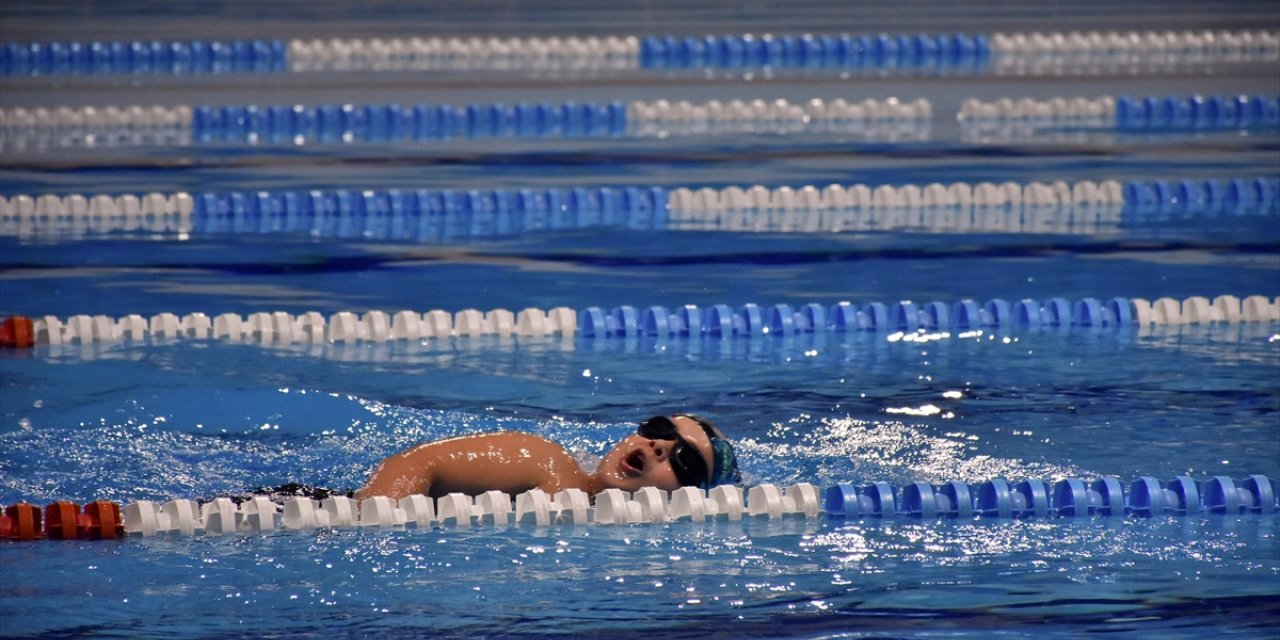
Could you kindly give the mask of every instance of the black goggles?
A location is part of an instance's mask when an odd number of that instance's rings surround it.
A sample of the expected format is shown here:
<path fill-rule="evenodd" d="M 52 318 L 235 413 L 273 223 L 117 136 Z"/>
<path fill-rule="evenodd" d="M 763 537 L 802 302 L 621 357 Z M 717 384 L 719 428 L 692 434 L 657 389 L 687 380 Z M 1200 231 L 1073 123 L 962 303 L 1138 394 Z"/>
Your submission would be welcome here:
<path fill-rule="evenodd" d="M 665 416 L 656 416 L 640 423 L 637 432 L 640 436 L 653 440 L 676 441 L 668 456 L 677 479 L 682 486 L 701 486 L 708 483 L 709 473 L 705 459 L 698 449 L 683 439 L 673 421 Z M 710 439 L 715 439 L 715 435 L 702 420 L 684 415 L 696 421 Z"/>

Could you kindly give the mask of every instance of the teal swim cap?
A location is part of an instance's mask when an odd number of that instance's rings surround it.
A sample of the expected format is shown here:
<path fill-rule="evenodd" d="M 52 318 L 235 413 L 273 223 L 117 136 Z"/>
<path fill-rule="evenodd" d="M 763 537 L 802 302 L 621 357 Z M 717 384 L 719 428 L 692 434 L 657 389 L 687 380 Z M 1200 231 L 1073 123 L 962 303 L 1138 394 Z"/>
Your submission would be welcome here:
<path fill-rule="evenodd" d="M 680 415 L 691 419 L 698 423 L 709 438 L 712 449 L 714 466 L 711 472 L 711 479 L 700 487 L 706 489 L 721 485 L 741 484 L 741 477 L 734 448 L 725 435 L 708 420 L 699 416 L 685 413 Z"/>

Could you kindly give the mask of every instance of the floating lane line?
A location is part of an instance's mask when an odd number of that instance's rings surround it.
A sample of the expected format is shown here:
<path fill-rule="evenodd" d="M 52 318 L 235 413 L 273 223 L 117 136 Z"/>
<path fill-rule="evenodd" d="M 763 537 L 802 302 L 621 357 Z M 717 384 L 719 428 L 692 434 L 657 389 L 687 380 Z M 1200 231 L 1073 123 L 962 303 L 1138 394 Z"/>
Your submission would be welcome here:
<path fill-rule="evenodd" d="M 541 309 L 530 307 L 515 313 L 507 309 L 447 311 L 339 312 L 326 316 L 315 310 L 294 315 L 283 311 L 215 314 L 162 312 L 148 317 L 133 313 L 120 317 L 81 314 L 63 318 L 50 315 L 36 317 L 10 316 L 0 326 L 0 345 L 21 348 L 49 345 L 185 340 L 219 340 L 265 344 L 377 343 L 486 337 L 541 339 L 550 337 L 596 339 L 652 337 L 703 337 L 716 339 L 781 337 L 817 333 L 882 332 L 903 339 L 920 331 L 961 332 L 988 328 L 1031 331 L 1051 327 L 1091 330 L 1178 325 L 1230 325 L 1280 322 L 1280 297 L 1249 296 L 1242 299 L 1228 294 L 1213 297 L 1193 296 L 1183 300 L 1131 298 L 1034 299 L 942 302 L 840 303 L 828 306 L 812 303 L 801 306 L 748 304 L 736 309 L 726 305 L 635 308 L 631 306 Z"/>
<path fill-rule="evenodd" d="M 1136 98 L 1127 96 L 1073 97 L 1056 97 L 1047 99 L 1019 98 L 1002 98 L 986 101 L 970 99 L 963 102 L 957 117 L 963 126 L 974 129 L 1016 127 L 1032 130 L 1067 129 L 1100 129 L 1127 132 L 1183 132 L 1248 130 L 1253 129 L 1265 130 L 1280 128 L 1280 96 L 1255 95 L 1217 96 L 1151 96 Z"/>
<path fill-rule="evenodd" d="M 64 147 L 175 146 L 234 144 L 268 145 L 422 143 L 461 139 L 522 139 L 544 141 L 563 139 L 663 139 L 675 136 L 747 134 L 828 136 L 833 139 L 894 143 L 931 140 L 935 111 L 929 99 L 815 99 L 793 102 L 784 99 L 670 100 L 611 102 L 428 104 L 221 105 L 152 105 L 10 108 L 0 110 L 0 146 L 17 151 Z M 1210 95 L 1130 97 L 1105 95 L 1093 97 L 967 99 L 955 115 L 967 139 L 998 133 L 1009 139 L 1047 131 L 1183 134 L 1235 131 L 1271 131 L 1280 129 L 1280 95 Z"/>
<path fill-rule="evenodd" d="M 883 99 L 790 101 L 783 99 L 734 99 L 699 102 L 661 100 L 628 102 L 502 103 L 400 105 L 396 104 L 252 105 L 152 105 L 12 108 L 0 110 L 0 131 L 11 145 L 33 136 L 63 136 L 68 144 L 135 136 L 141 142 L 171 140 L 177 144 L 242 142 L 283 144 L 426 141 L 462 138 L 645 138 L 714 133 L 856 133 L 868 138 L 926 138 L 933 112 L 931 103 L 926 99 L 902 100 L 891 97 Z"/>
<path fill-rule="evenodd" d="M 1200 482 L 1182 475 L 1163 482 L 1151 476 L 1138 477 L 1126 487 L 1116 478 L 1006 481 L 998 478 L 977 484 L 954 481 L 941 484 L 914 482 L 897 487 L 881 481 L 863 485 L 840 483 L 821 491 L 811 483 L 797 483 L 784 488 L 766 483 L 744 488 L 723 484 L 708 491 L 688 486 L 669 493 L 649 486 L 632 493 L 612 488 L 593 496 L 572 488 L 551 495 L 536 488 L 514 496 L 494 490 L 473 497 L 455 492 L 434 500 L 422 494 L 402 498 L 372 497 L 359 501 L 338 494 L 319 501 L 305 497 L 285 497 L 282 504 L 265 495 L 239 501 L 223 497 L 200 503 L 188 499 L 131 501 L 122 511 L 117 503 L 97 501 L 82 505 L 63 500 L 40 508 L 27 502 L 9 505 L 0 516 L 0 538 L 15 540 L 118 539 L 127 536 L 214 536 L 341 528 L 420 529 L 467 529 L 471 527 L 660 525 L 665 523 L 826 518 L 830 521 L 913 519 L 1023 519 L 1224 514 L 1274 514 L 1279 508 L 1275 482 L 1261 474 L 1238 479 L 1219 475 Z"/>
<path fill-rule="evenodd" d="M 833 132 L 856 129 L 858 125 L 933 120 L 934 108 L 928 99 L 869 98 L 850 101 L 840 97 L 793 102 L 784 99 L 666 100 L 610 102 L 430 104 L 220 105 L 149 105 L 11 108 L 0 109 L 0 131 L 61 131 L 89 133 L 191 131 L 194 140 L 297 139 L 423 140 L 462 137 L 589 137 L 650 136 L 693 133 L 806 130 Z M 1267 129 L 1280 126 L 1280 95 L 1201 95 L 1176 96 L 1061 96 L 1044 99 L 1003 97 L 991 100 L 967 99 L 961 105 L 955 119 L 970 125 L 1025 122 L 1044 127 L 1117 129 L 1124 131 L 1186 131 Z"/>
<path fill-rule="evenodd" d="M 1194 65 L 1270 62 L 1280 59 L 1280 34 L 1267 30 L 1190 31 L 1124 31 L 915 34 L 780 33 L 691 36 L 637 35 L 522 37 L 445 37 L 294 39 L 248 39 L 9 42 L 0 47 L 0 75 L 41 77 L 60 76 L 314 72 L 606 72 L 789 69 L 884 73 L 991 73 L 1026 75 L 1095 73 L 1100 69 L 1156 69 Z"/>
<path fill-rule="evenodd" d="M 740 186 L 666 189 L 654 186 L 462 190 L 440 189 L 306 190 L 186 193 L 27 195 L 0 196 L 0 235 L 25 237 L 41 235 L 70 236 L 119 232 L 161 232 L 187 234 L 305 233 L 311 236 L 429 242 L 554 230 L 612 227 L 641 230 L 824 233 L 870 230 L 914 229 L 941 232 L 1114 234 L 1122 226 L 1152 227 L 1280 214 L 1280 176 L 1216 180 L 1168 180 L 941 183 L 918 185 Z"/>

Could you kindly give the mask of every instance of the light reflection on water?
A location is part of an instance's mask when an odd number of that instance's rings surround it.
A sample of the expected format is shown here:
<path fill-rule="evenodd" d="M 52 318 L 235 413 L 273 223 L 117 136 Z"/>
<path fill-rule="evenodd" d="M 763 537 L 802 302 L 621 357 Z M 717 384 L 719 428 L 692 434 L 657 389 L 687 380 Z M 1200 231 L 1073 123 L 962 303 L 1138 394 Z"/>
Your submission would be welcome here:
<path fill-rule="evenodd" d="M 795 443 L 744 439 L 739 447 L 748 460 L 770 469 L 770 475 L 759 475 L 779 484 L 785 480 L 776 477 L 780 471 L 788 483 L 816 477 L 824 482 L 884 480 L 895 483 L 919 480 L 934 483 L 950 481 L 978 482 L 1000 477 L 1033 477 L 1056 478 L 1082 475 L 1080 467 L 1006 458 L 985 453 L 981 437 L 960 431 L 946 432 L 937 436 L 938 431 L 925 425 L 886 420 L 865 420 L 853 418 L 825 418 L 815 421 L 806 421 L 803 432 L 790 439 Z"/>
<path fill-rule="evenodd" d="M 609 341 L 538 344 L 484 342 L 406 347 L 325 346 L 321 352 L 216 344 L 80 346 L 5 360 L 0 496 L 4 502 L 213 496 L 297 479 L 341 488 L 357 486 L 382 456 L 428 439 L 513 428 L 557 440 L 588 465 L 645 416 L 675 408 L 707 411 L 734 434 L 749 483 L 987 480 L 1005 478 L 1191 473 L 1276 473 L 1273 328 L 1163 330 L 1142 336 L 1077 332 L 972 335 L 918 342 L 863 333 L 830 340 Z M 1280 541 L 1276 516 L 1195 516 L 1151 519 L 986 521 L 784 521 L 690 525 L 412 532 L 345 531 L 180 540 L 129 540 L 122 544 L 0 545 L 0 562 L 38 577 L 20 585 L 0 584 L 0 598 L 55 629 L 65 608 L 83 609 L 121 629 L 141 631 L 198 620 L 201 633 L 244 631 L 230 622 L 263 610 L 282 611 L 263 632 L 299 633 L 363 621 L 362 628 L 482 635 L 509 624 L 547 635 L 608 632 L 621 637 L 689 628 L 732 628 L 745 636 L 869 629 L 902 636 L 919 620 L 940 633 L 1026 635 L 1055 620 L 1078 632 L 1197 621 L 1241 627 L 1275 621 L 1280 615 L 1249 600 L 1275 601 Z M 1168 622 L 1113 622 L 1128 617 Z M 83 576 L 71 588 L 62 575 Z"/>
<path fill-rule="evenodd" d="M 634 423 L 577 423 L 561 419 L 533 420 L 408 409 L 362 398 L 294 390 L 235 394 L 237 402 L 257 399 L 276 404 L 276 409 L 263 416 L 241 416 L 233 407 L 223 419 L 205 412 L 206 424 L 168 426 L 176 422 L 134 402 L 105 413 L 113 417 L 73 428 L 23 429 L 0 435 L 10 455 L 0 463 L 6 475 L 0 482 L 15 499 L 51 500 L 206 498 L 291 481 L 356 488 L 381 457 L 425 441 L 469 433 L 512 429 L 537 433 L 563 444 L 585 467 L 592 467 L 613 444 L 634 430 Z M 886 481 L 897 484 L 917 480 L 936 483 L 954 480 L 978 482 L 993 478 L 1058 478 L 1084 475 L 1080 467 L 1015 459 L 987 453 L 983 437 L 960 431 L 939 432 L 927 426 L 896 421 L 847 418 L 797 418 L 803 423 L 799 431 L 774 430 L 770 435 L 735 439 L 748 484 L 810 482 L 823 486 L 836 482 Z M 329 420 L 313 433 L 297 433 L 297 422 Z M 224 419 L 247 423 L 229 432 Z M 50 460 L 44 452 L 57 449 L 61 454 Z"/>
<path fill-rule="evenodd" d="M 483 527 L 468 531 L 347 531 L 218 538 L 132 540 L 113 546 L 82 544 L 49 547 L 37 554 L 31 545 L 0 546 L 5 561 L 49 569 L 2 593 L 38 611 L 52 606 L 43 596 L 58 592 L 63 606 L 111 601 L 118 616 L 140 630 L 200 613 L 201 602 L 217 602 L 225 626 L 242 613 L 300 601 L 304 610 L 285 610 L 275 624 L 296 626 L 329 607 L 344 615 L 372 609 L 397 625 L 464 631 L 575 604 L 563 614 L 601 632 L 659 618 L 659 625 L 691 623 L 708 616 L 751 623 L 787 615 L 815 623 L 825 615 L 862 613 L 946 614 L 937 623 L 942 629 L 978 614 L 1016 629 L 1056 617 L 1133 615 L 1188 598 L 1273 596 L 1278 569 L 1259 561 L 1276 553 L 1280 519 L 1273 516 L 1229 518 L 1209 516 L 1105 521 L 826 522 L 795 520 L 691 525 L 537 529 Z M 58 570 L 82 571 L 91 564 L 76 590 L 62 590 Z M 147 588 L 139 592 L 128 583 L 145 577 Z"/>
<path fill-rule="evenodd" d="M 295 632 L 320 619 L 372 614 L 398 628 L 470 633 L 528 618 L 543 626 L 568 616 L 570 631 L 676 628 L 686 624 L 774 625 L 780 618 L 822 626 L 836 625 L 843 615 L 936 616 L 937 629 L 976 629 L 988 624 L 1024 631 L 1054 619 L 1090 622 L 1092 616 L 1149 616 L 1151 609 L 1214 598 L 1273 597 L 1280 570 L 1270 559 L 1280 552 L 1280 517 L 1207 515 L 1148 519 L 893 521 L 786 520 L 628 527 L 476 528 L 469 531 L 347 531 L 50 545 L 0 545 L 0 563 L 31 570 L 22 586 L 0 586 L 0 598 L 38 614 L 53 606 L 99 610 L 108 605 L 121 628 L 144 630 L 186 618 L 231 631 L 231 621 L 257 610 L 283 611 L 264 629 Z M 225 487 L 258 465 L 323 464 L 354 455 L 346 438 L 321 438 L 275 454 L 266 442 L 250 447 L 228 440 L 224 454 L 204 447 L 201 464 L 182 472 L 181 450 L 195 452 L 203 445 L 187 433 L 155 433 L 139 436 L 103 430 L 104 442 L 69 449 L 69 464 L 84 471 L 94 457 L 113 466 L 134 453 L 136 466 L 110 477 L 94 476 L 88 481 L 126 487 L 167 468 L 174 484 L 196 480 L 197 474 L 223 472 Z M 869 456 L 865 469 L 892 470 L 893 452 L 917 446 L 924 452 L 903 473 L 953 473 L 964 468 L 965 451 L 928 440 L 907 445 L 920 430 L 901 424 L 834 419 L 799 450 L 776 451 L 783 460 L 823 454 Z M 744 459 L 758 468 L 788 465 L 746 445 Z M 572 442 L 596 441 L 621 427 L 597 424 Z M 432 420 L 404 432 L 437 433 L 441 427 Z M 73 590 L 64 589 L 61 575 L 82 575 Z M 488 420 L 472 420 L 456 429 L 492 426 Z M 986 620 L 977 627 L 965 626 L 972 615 Z M 220 615 L 210 617 L 201 603 L 210 603 Z M 377 408 L 395 420 L 396 408 Z M 65 433 L 38 431 L 63 441 Z"/>
<path fill-rule="evenodd" d="M 1208 516 L 1145 519 L 893 521 L 788 520 L 622 527 L 561 527 L 546 529 L 478 527 L 469 531 L 330 531 L 216 538 L 130 540 L 121 544 L 45 546 L 52 553 L 32 553 L 33 546 L 0 545 L 3 562 L 28 567 L 38 578 L 19 587 L 0 587 L 2 596 L 38 614 L 51 593 L 65 606 L 97 607 L 108 601 L 125 628 L 145 629 L 186 615 L 207 618 L 192 602 L 216 602 L 223 616 L 298 602 L 275 623 L 295 632 L 323 610 L 346 616 L 371 611 L 409 629 L 428 624 L 459 633 L 531 617 L 549 626 L 544 614 L 573 603 L 570 629 L 664 628 L 713 620 L 768 625 L 787 615 L 822 627 L 849 616 L 942 616 L 944 629 L 973 617 L 1018 630 L 1055 618 L 1095 620 L 1089 616 L 1147 616 L 1154 609 L 1214 598 L 1273 597 L 1280 570 L 1270 559 L 1280 553 L 1280 516 Z M 286 479 L 315 477 L 357 483 L 381 454 L 424 440 L 473 431 L 518 428 L 553 437 L 587 460 L 635 427 L 627 423 L 582 421 L 561 416 L 535 419 L 410 408 L 357 396 L 288 388 L 232 395 L 228 416 L 254 405 L 268 413 L 247 418 L 245 428 L 221 432 L 216 414 L 205 428 L 184 427 L 180 416 L 156 422 L 146 401 L 92 411 L 108 418 L 70 430 L 41 426 L 4 434 L 6 490 L 40 500 L 53 497 L 134 499 L 143 495 L 208 495 Z M 1010 437 L 948 423 L 946 428 L 891 419 L 815 416 L 810 409 L 738 441 L 744 465 L 757 481 L 980 480 L 996 477 L 1083 475 L 1091 469 L 994 454 L 992 446 Z M 89 588 L 68 591 L 54 582 L 90 562 Z M 316 433 L 295 425 L 321 416 L 346 425 Z M 961 407 L 986 391 L 969 389 L 953 400 Z M 27 463 L 56 448 L 61 457 Z M 146 588 L 136 592 L 127 583 L 145 578 Z M 282 429 L 259 429 L 273 419 Z"/>
<path fill-rule="evenodd" d="M 490 342 L 289 347 L 74 345 L 32 356 L 0 354 L 0 502 L 216 495 L 291 480 L 354 487 L 383 455 L 427 439 L 483 430 L 520 429 L 552 437 L 589 461 L 649 414 L 675 407 L 710 411 L 739 438 L 749 482 L 985 479 L 998 476 L 1266 473 L 1280 478 L 1275 327 L 1181 328 L 1150 331 L 877 336 L 721 341 Z M 1280 516 L 990 521 L 801 521 L 456 531 L 331 531 L 217 538 L 0 545 L 0 612 L 0 635 L 315 636 L 531 635 L 947 637 L 1273 637 L 1280 626 Z M 1275 284 L 1274 227 L 1214 219 L 1211 224 L 1121 230 L 1121 242 L 996 234 L 825 234 L 817 246 L 797 234 L 661 233 L 531 234 L 517 238 L 448 238 L 469 245 L 459 256 L 377 241 L 356 245 L 277 236 L 145 237 L 68 245 L 7 238 L 6 307 L 43 313 L 157 313 L 178 305 L 202 311 L 553 306 L 869 301 L 1043 296 L 1268 294 Z M 9 192 L 192 190 L 555 187 L 604 184 L 754 184 L 901 183 L 1149 177 L 1199 180 L 1274 171 L 1274 151 L 1263 141 L 1079 135 L 1026 145 L 976 145 L 938 126 L 934 145 L 698 139 L 516 146 L 380 147 L 358 162 L 342 161 L 350 146 L 285 153 L 242 147 L 185 152 L 72 149 L 30 154 L 6 172 Z M 641 33 L 1027 31 L 1098 25 L 1098 5 L 1058 6 L 1052 16 L 1010 3 L 869 8 L 853 16 L 832 3 L 710 8 L 662 0 L 631 7 L 433 5 L 430 30 L 524 35 L 630 28 Z M 215 2 L 168 18 L 134 4 L 83 9 L 91 20 L 59 19 L 38 3 L 7 3 L 10 32 L 36 39 L 400 35 L 421 27 L 417 5 L 368 7 L 311 0 L 304 11 L 283 2 L 253 22 Z M 731 94 L 928 93 L 941 115 L 973 93 L 1014 95 L 1032 86 L 1017 78 L 902 76 L 866 82 L 762 74 L 751 78 L 672 76 L 673 84 L 537 78 L 414 78 L 416 100 L 473 102 L 522 99 L 718 98 Z M 193 99 L 226 105 L 260 100 L 263 87 L 298 103 L 403 102 L 406 80 L 336 76 L 318 86 L 278 85 L 277 78 L 183 82 Z M 19 81 L 5 97 L 20 104 L 67 98 L 119 105 L 175 96 L 173 82 L 138 76 L 127 82 Z M 1254 28 L 1267 3 L 1152 14 L 1146 6 L 1109 3 L 1100 19 L 1116 29 Z M 1168 68 L 1140 84 L 1157 93 L 1274 92 L 1274 68 L 1265 73 L 1183 74 Z M 1070 80 L 1093 94 L 1129 92 L 1134 78 L 1104 75 Z M 812 262 L 789 266 L 772 261 L 811 251 Z M 697 260 L 646 265 L 644 259 L 687 256 Z"/>

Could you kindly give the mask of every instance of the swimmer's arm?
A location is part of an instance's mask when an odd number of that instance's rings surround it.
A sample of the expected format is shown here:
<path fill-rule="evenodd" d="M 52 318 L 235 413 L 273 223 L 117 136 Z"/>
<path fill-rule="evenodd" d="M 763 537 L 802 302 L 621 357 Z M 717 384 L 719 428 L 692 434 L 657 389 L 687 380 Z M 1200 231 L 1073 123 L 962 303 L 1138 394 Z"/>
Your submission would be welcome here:
<path fill-rule="evenodd" d="M 507 432 L 463 437 L 421 445 L 387 458 L 374 473 L 367 484 L 356 494 L 359 499 L 380 495 L 396 499 L 418 493 L 436 497 L 456 492 L 475 495 L 492 489 L 514 494 L 536 488 L 552 493 L 568 488 L 593 489 L 591 479 L 560 446 L 533 435 Z"/>
<path fill-rule="evenodd" d="M 432 450 L 433 443 L 427 443 L 385 458 L 362 488 L 356 492 L 355 497 L 359 500 L 375 496 L 384 496 L 395 499 L 414 494 L 428 494 L 433 483 L 436 463 L 439 452 Z"/>

